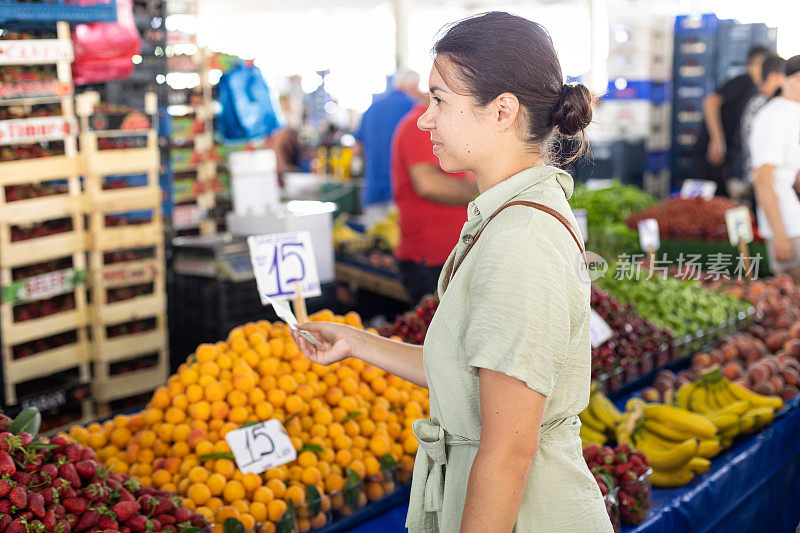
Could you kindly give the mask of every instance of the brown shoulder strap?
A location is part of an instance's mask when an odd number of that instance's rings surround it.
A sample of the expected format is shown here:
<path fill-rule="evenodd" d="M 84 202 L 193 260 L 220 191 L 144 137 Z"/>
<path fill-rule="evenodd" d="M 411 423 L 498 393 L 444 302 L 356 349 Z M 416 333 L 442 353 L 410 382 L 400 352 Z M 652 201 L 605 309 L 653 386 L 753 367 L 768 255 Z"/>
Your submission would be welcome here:
<path fill-rule="evenodd" d="M 450 276 L 450 281 L 454 277 L 456 272 L 470 251 L 477 242 L 484 229 L 500 212 L 509 207 L 517 205 L 521 205 L 528 206 L 546 213 L 554 217 L 562 223 L 562 224 L 569 232 L 585 260 L 585 251 L 582 240 L 566 218 L 559 212 L 549 207 L 539 203 L 519 200 L 507 203 L 500 207 L 487 221 L 471 242 L 464 254 L 453 269 Z"/>

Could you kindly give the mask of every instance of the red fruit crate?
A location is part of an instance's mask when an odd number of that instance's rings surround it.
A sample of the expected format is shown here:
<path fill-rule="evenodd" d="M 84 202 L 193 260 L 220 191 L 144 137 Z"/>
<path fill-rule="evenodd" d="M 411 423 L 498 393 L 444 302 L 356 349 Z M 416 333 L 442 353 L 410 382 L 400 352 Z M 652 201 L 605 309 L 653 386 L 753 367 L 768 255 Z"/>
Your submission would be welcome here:
<path fill-rule="evenodd" d="M 164 331 L 164 347 L 153 351 L 146 351 L 135 356 L 119 357 L 113 361 L 99 362 L 94 362 L 94 376 L 92 384 L 92 394 L 97 406 L 97 415 L 104 416 L 111 414 L 111 402 L 151 392 L 166 382 L 169 371 L 169 364 L 166 346 L 166 335 Z M 135 338 L 127 340 L 132 343 L 139 343 Z"/>

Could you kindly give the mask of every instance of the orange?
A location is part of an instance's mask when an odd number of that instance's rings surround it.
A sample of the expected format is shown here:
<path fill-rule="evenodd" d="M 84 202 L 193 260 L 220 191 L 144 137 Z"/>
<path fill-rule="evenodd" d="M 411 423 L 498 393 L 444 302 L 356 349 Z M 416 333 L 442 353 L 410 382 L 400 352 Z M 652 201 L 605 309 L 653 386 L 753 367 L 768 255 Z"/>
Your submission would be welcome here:
<path fill-rule="evenodd" d="M 320 529 L 324 527 L 327 523 L 327 517 L 325 512 L 320 512 L 318 515 L 312 518 L 310 523 L 310 527 L 314 529 Z"/>
<path fill-rule="evenodd" d="M 258 474 L 252 473 L 248 473 L 243 475 L 241 482 L 247 494 L 252 494 L 257 488 L 261 487 L 262 483 L 262 478 Z"/>
<path fill-rule="evenodd" d="M 266 400 L 266 393 L 260 388 L 256 387 L 251 390 L 248 394 L 248 401 L 249 405 L 254 406 Z"/>
<path fill-rule="evenodd" d="M 188 386 L 196 382 L 199 378 L 199 374 L 197 370 L 193 367 L 188 367 L 179 373 L 180 381 L 184 386 Z"/>
<path fill-rule="evenodd" d="M 365 466 L 366 476 L 376 476 L 381 474 L 381 470 L 379 460 L 372 456 L 368 456 L 364 458 L 363 462 Z"/>
<path fill-rule="evenodd" d="M 292 394 L 287 397 L 284 405 L 287 412 L 292 414 L 295 413 L 300 412 L 305 404 L 300 396 L 296 394 Z"/>
<path fill-rule="evenodd" d="M 131 431 L 125 427 L 118 427 L 111 432 L 110 439 L 112 443 L 119 448 L 125 448 L 129 442 L 131 438 Z"/>
<path fill-rule="evenodd" d="M 185 420 L 186 416 L 185 411 L 175 407 L 171 407 L 166 410 L 165 417 L 166 422 L 173 424 L 179 424 Z"/>
<path fill-rule="evenodd" d="M 182 442 L 177 442 L 172 446 L 171 451 L 173 458 L 181 458 L 187 456 L 191 451 L 188 443 L 181 441 Z"/>
<path fill-rule="evenodd" d="M 224 401 L 216 401 L 211 404 L 210 409 L 210 415 L 212 419 L 212 422 L 216 421 L 220 421 L 226 418 L 230 410 L 230 406 Z"/>
<path fill-rule="evenodd" d="M 185 394 L 187 401 L 191 404 L 198 401 L 202 399 L 204 395 L 203 387 L 196 383 L 192 383 L 186 388 Z"/>
<path fill-rule="evenodd" d="M 236 424 L 241 424 L 247 421 L 248 415 L 249 414 L 246 408 L 242 406 L 234 406 L 228 415 L 228 420 Z"/>
<path fill-rule="evenodd" d="M 254 389 L 256 384 L 256 381 L 254 377 L 251 373 L 240 373 L 233 376 L 234 387 L 241 392 L 248 393 Z"/>
<path fill-rule="evenodd" d="M 191 417 L 195 419 L 204 421 L 209 419 L 211 415 L 211 407 L 208 401 L 197 401 L 189 407 L 189 412 Z"/>
<path fill-rule="evenodd" d="M 194 466 L 190 471 L 188 475 L 189 479 L 194 483 L 204 483 L 208 479 L 209 475 L 208 471 L 204 467 L 200 466 Z"/>
<path fill-rule="evenodd" d="M 253 502 L 257 502 L 267 504 L 274 499 L 274 496 L 272 490 L 266 486 L 259 486 L 253 493 L 252 498 Z"/>
<path fill-rule="evenodd" d="M 222 524 L 229 518 L 238 519 L 240 518 L 240 514 L 239 510 L 234 507 L 229 505 L 225 505 L 220 507 L 217 511 L 215 516 L 215 520 L 217 524 Z"/>
<path fill-rule="evenodd" d="M 252 531 L 256 524 L 256 520 L 254 516 L 246 512 L 241 514 L 239 519 L 243 526 L 245 531 Z"/>
<path fill-rule="evenodd" d="M 256 522 L 262 522 L 267 519 L 268 515 L 267 506 L 265 503 L 254 501 L 249 505 L 248 513 L 253 517 Z"/>
<path fill-rule="evenodd" d="M 370 501 L 378 501 L 384 497 L 384 490 L 382 484 L 377 482 L 371 482 L 366 484 L 366 492 L 367 496 Z"/>
<path fill-rule="evenodd" d="M 223 497 L 225 501 L 230 502 L 241 499 L 245 498 L 245 490 L 243 486 L 239 481 L 232 480 L 227 482 L 224 489 L 223 493 Z"/>
<path fill-rule="evenodd" d="M 359 423 L 351 419 L 344 424 L 345 432 L 349 437 L 355 437 L 359 435 L 360 431 L 360 427 Z"/>
<path fill-rule="evenodd" d="M 259 420 L 266 420 L 270 419 L 274 410 L 272 404 L 265 401 L 261 401 L 255 405 L 255 414 Z"/>
<path fill-rule="evenodd" d="M 159 387 L 154 393 L 152 398 L 150 402 L 150 407 L 163 410 L 167 408 L 170 404 L 170 396 L 168 391 L 166 387 Z"/>
<path fill-rule="evenodd" d="M 211 498 L 212 494 L 208 486 L 200 483 L 195 483 L 190 485 L 187 493 L 188 498 L 198 505 L 202 505 L 208 501 Z"/>
<path fill-rule="evenodd" d="M 268 505 L 268 517 L 270 521 L 275 522 L 279 521 L 283 517 L 286 512 L 287 508 L 287 504 L 282 500 L 272 500 Z"/>
<path fill-rule="evenodd" d="M 322 475 L 319 469 L 314 466 L 309 466 L 303 470 L 301 481 L 307 485 L 312 484 L 319 485 L 322 480 Z"/>
<path fill-rule="evenodd" d="M 344 409 L 340 407 L 334 407 L 331 411 L 334 421 L 338 423 L 342 423 L 349 413 Z"/>
<path fill-rule="evenodd" d="M 411 436 L 404 439 L 402 444 L 404 452 L 410 454 L 415 454 L 418 448 L 419 442 L 415 437 Z"/>
<path fill-rule="evenodd" d="M 305 502 L 305 490 L 297 485 L 293 485 L 286 490 L 285 496 L 285 500 L 290 500 L 294 503 L 295 507 Z"/>
<path fill-rule="evenodd" d="M 366 474 L 366 469 L 363 462 L 358 460 L 354 460 L 350 463 L 349 468 L 357 474 L 360 479 L 364 478 Z"/>
<path fill-rule="evenodd" d="M 352 439 L 348 436 L 345 435 L 334 438 L 333 443 L 333 447 L 338 450 L 350 449 L 352 446 Z"/>
<path fill-rule="evenodd" d="M 209 402 L 214 403 L 212 402 L 223 400 L 225 397 L 225 390 L 223 385 L 218 382 L 212 382 L 206 386 L 204 391 L 205 399 Z"/>
<path fill-rule="evenodd" d="M 352 460 L 352 455 L 349 450 L 344 449 L 340 449 L 336 454 L 335 460 L 336 464 L 337 464 L 343 468 L 349 465 Z"/>
<path fill-rule="evenodd" d="M 375 423 L 369 418 L 364 418 L 359 422 L 360 430 L 360 434 L 366 437 L 370 437 L 375 431 L 376 427 Z"/>
<path fill-rule="evenodd" d="M 218 473 L 213 473 L 207 478 L 206 484 L 212 495 L 217 496 L 223 493 L 224 488 L 226 483 L 226 480 L 224 476 Z"/>
<path fill-rule="evenodd" d="M 336 386 L 332 386 L 328 390 L 325 395 L 326 401 L 332 406 L 338 405 L 344 394 L 340 388 Z"/>
<path fill-rule="evenodd" d="M 333 439 L 345 435 L 344 426 L 338 423 L 331 423 L 328 428 L 328 435 Z"/>
<path fill-rule="evenodd" d="M 283 498 L 286 492 L 286 486 L 284 482 L 279 479 L 271 479 L 267 481 L 267 487 L 272 491 L 274 498 Z"/>
<path fill-rule="evenodd" d="M 246 394 L 238 389 L 234 389 L 229 392 L 227 396 L 227 400 L 228 404 L 232 407 L 243 406 L 247 405 L 248 398 Z"/>
<path fill-rule="evenodd" d="M 279 407 L 283 406 L 287 396 L 285 391 L 281 389 L 272 389 L 268 391 L 267 396 L 268 401 L 275 407 Z"/>
<path fill-rule="evenodd" d="M 234 462 L 229 459 L 217 459 L 214 464 L 214 468 L 215 472 L 229 479 L 232 477 L 235 470 L 235 466 Z"/>
<path fill-rule="evenodd" d="M 303 467 L 308 467 L 317 465 L 318 461 L 317 457 L 315 453 L 310 451 L 305 451 L 300 454 L 297 458 L 298 464 Z"/>
<path fill-rule="evenodd" d="M 220 372 L 220 368 L 216 363 L 212 362 L 208 362 L 206 363 L 202 363 L 199 367 L 199 372 L 201 376 L 204 375 L 215 377 L 219 376 Z"/>
<path fill-rule="evenodd" d="M 199 363 L 211 362 L 215 360 L 216 356 L 216 350 L 214 345 L 210 344 L 202 344 L 197 347 L 195 354 L 196 358 Z"/>
<path fill-rule="evenodd" d="M 175 426 L 172 435 L 172 440 L 175 442 L 182 442 L 187 440 L 191 430 L 190 426 L 187 424 L 179 424 Z"/>
<path fill-rule="evenodd" d="M 390 444 L 389 440 L 378 435 L 374 435 L 370 440 L 369 445 L 370 451 L 372 451 L 377 457 L 381 457 L 389 452 L 390 448 Z"/>
<path fill-rule="evenodd" d="M 288 394 L 290 394 L 294 392 L 299 385 L 293 376 L 286 374 L 279 377 L 277 383 L 278 387 L 284 391 Z"/>

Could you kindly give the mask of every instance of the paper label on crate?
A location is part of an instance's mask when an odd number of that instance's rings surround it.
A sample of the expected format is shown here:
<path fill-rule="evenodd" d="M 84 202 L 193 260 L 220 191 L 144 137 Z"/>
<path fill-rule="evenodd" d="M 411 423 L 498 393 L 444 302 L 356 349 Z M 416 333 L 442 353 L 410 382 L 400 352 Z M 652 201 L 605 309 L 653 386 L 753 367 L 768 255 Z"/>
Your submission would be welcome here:
<path fill-rule="evenodd" d="M 587 211 L 584 209 L 573 209 L 573 214 L 575 217 L 580 231 L 582 236 L 584 245 L 586 244 L 586 240 L 588 235 L 588 222 Z"/>
<path fill-rule="evenodd" d="M 198 226 L 201 222 L 207 218 L 208 214 L 206 209 L 195 205 L 187 205 L 183 206 L 177 206 L 173 208 L 173 225 L 175 229 L 184 229 Z"/>
<path fill-rule="evenodd" d="M 33 98 L 51 97 L 55 96 L 59 97 L 66 96 L 72 93 L 72 85 L 68 83 L 62 83 L 55 79 L 37 80 L 14 82 L 8 82 L 0 83 L 0 100 L 11 100 Z"/>
<path fill-rule="evenodd" d="M 752 221 L 749 208 L 745 206 L 741 206 L 726 211 L 725 216 L 729 239 L 732 246 L 737 246 L 740 242 L 749 243 L 753 241 Z"/>
<path fill-rule="evenodd" d="M 268 469 L 296 460 L 297 454 L 283 425 L 275 418 L 270 420 L 235 430 L 226 434 L 225 438 L 233 454 L 239 470 L 244 474 L 251 473 L 259 474 Z"/>
<path fill-rule="evenodd" d="M 25 119 L 17 119 L 0 121 L 0 145 L 38 142 L 62 139 L 69 135 L 77 133 L 77 123 L 73 117 L 55 116 L 37 117 Z"/>
<path fill-rule="evenodd" d="M 610 339 L 613 335 L 613 331 L 604 319 L 592 308 L 590 311 L 590 340 L 592 348 L 597 348 Z"/>
<path fill-rule="evenodd" d="M 642 250 L 649 251 L 657 251 L 660 247 L 660 235 L 658 221 L 653 218 L 638 221 L 638 225 L 639 239 Z"/>
<path fill-rule="evenodd" d="M 706 200 L 710 200 L 714 198 L 717 188 L 717 183 L 709 180 L 703 180 L 687 179 L 683 181 L 680 193 L 680 198 L 702 198 Z"/>
<path fill-rule="evenodd" d="M 32 39 L 28 40 L 10 40 L 6 41 L 0 40 L 0 65 L 22 65 L 55 63 L 61 61 L 72 62 L 74 57 L 71 41 L 54 39 Z"/>
<path fill-rule="evenodd" d="M 2 287 L 2 299 L 3 303 L 32 301 L 49 298 L 62 294 L 68 293 L 74 290 L 76 286 L 84 284 L 86 279 L 86 270 L 77 270 L 70 268 L 30 277 L 14 282 L 10 285 Z"/>
<path fill-rule="evenodd" d="M 299 232 L 270 234 L 248 237 L 251 260 L 263 306 L 270 305 L 269 300 L 287 300 L 295 297 L 295 283 L 299 282 L 303 297 L 307 298 L 321 295 L 321 290 L 316 262 L 310 233 L 306 231 Z"/>

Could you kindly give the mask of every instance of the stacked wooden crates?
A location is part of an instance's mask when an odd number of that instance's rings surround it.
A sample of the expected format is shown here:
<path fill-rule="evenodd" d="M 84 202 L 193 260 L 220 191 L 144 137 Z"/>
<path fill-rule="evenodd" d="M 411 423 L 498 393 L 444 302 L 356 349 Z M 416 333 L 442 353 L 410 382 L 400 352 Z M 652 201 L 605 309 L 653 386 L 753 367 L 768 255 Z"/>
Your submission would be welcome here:
<path fill-rule="evenodd" d="M 157 99 L 155 93 L 147 93 L 144 114 L 149 117 L 146 129 L 98 129 L 91 125 L 99 99 L 97 93 L 85 93 L 77 97 L 77 111 L 81 121 L 80 140 L 84 182 L 84 208 L 87 215 L 91 331 L 94 369 L 92 392 L 100 415 L 106 415 L 115 409 L 113 403 L 148 393 L 165 382 L 169 368 L 166 311 L 164 232 L 161 210 L 162 193 L 159 184 L 159 152 L 156 128 Z"/>
<path fill-rule="evenodd" d="M 16 152 L 0 164 L 0 286 L 2 290 L 0 309 L 0 348 L 2 352 L 4 409 L 11 414 L 27 406 L 38 406 L 45 416 L 44 426 L 49 428 L 87 420 L 94 415 L 88 394 L 90 348 L 88 334 L 89 316 L 85 283 L 86 266 L 84 221 L 81 202 L 80 165 L 77 148 L 70 64 L 73 54 L 67 22 L 59 22 L 55 38 L 0 40 L 0 64 L 5 68 L 33 65 L 55 65 L 56 78 L 30 82 L 23 76 L 18 83 L 6 84 L 0 98 L 0 107 L 13 111 L 10 115 L 28 117 L 0 120 L 0 149 L 12 147 Z M 51 155 L 38 143 L 59 144 Z M 42 113 L 42 106 L 51 106 Z"/>

